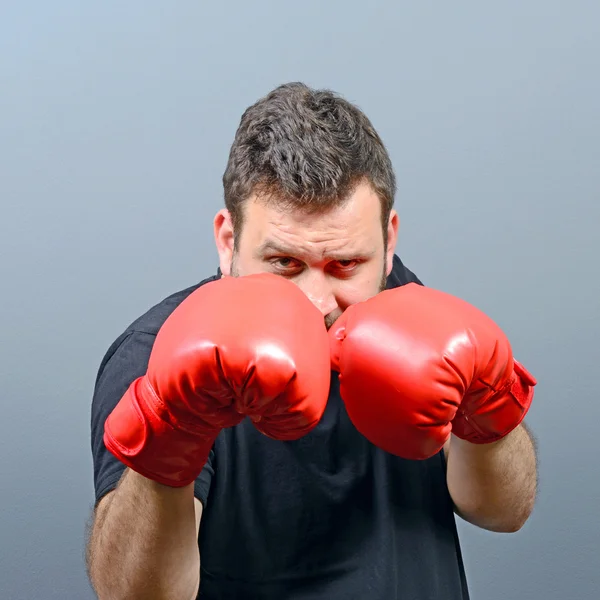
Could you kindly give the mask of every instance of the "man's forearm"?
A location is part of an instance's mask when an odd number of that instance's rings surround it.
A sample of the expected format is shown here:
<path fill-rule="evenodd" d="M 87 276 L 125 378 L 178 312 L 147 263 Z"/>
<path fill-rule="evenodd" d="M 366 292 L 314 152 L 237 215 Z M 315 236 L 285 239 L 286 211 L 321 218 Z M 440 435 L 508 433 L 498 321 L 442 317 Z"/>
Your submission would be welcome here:
<path fill-rule="evenodd" d="M 473 444 L 452 436 L 448 452 L 447 480 L 450 493 L 458 514 L 470 523 L 488 530 L 500 532 L 514 532 L 521 528 L 532 512 L 537 490 L 537 471 L 535 447 L 533 441 L 524 425 L 520 425 L 502 440 L 488 444 Z"/>
<path fill-rule="evenodd" d="M 91 580 L 100 600 L 173 599 L 194 599 L 198 589 L 200 567 L 194 507 L 193 484 L 180 488 L 171 488 L 154 482 L 132 471 L 127 470 L 117 489 L 99 505 L 88 546 L 88 566 Z"/>

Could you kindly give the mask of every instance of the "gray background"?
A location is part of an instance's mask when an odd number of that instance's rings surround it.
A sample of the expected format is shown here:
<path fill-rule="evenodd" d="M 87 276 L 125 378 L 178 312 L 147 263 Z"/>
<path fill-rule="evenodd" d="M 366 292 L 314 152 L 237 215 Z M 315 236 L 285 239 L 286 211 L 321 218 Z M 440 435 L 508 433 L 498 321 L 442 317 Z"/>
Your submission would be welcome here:
<path fill-rule="evenodd" d="M 460 532 L 474 600 L 599 598 L 600 482 L 595 431 L 600 417 L 597 377 L 599 321 L 600 57 L 600 8 L 596 1 L 414 2 L 241 2 L 204 3 L 188 1 L 0 2 L 0 286 L 1 507 L 0 514 L 0 598 L 5 599 L 92 599 L 82 563 L 84 527 L 93 500 L 89 429 L 90 400 L 96 370 L 107 347 L 130 321 L 167 295 L 212 273 L 217 266 L 210 221 L 221 205 L 221 176 L 241 111 L 274 86 L 292 79 L 335 89 L 367 111 L 389 147 L 400 183 L 397 205 L 402 221 L 398 253 L 426 283 L 463 297 L 488 312 L 508 332 L 516 353 L 541 381 L 529 421 L 539 440 L 542 484 L 537 509 L 526 527 L 514 536 L 487 533 L 460 522 Z"/>

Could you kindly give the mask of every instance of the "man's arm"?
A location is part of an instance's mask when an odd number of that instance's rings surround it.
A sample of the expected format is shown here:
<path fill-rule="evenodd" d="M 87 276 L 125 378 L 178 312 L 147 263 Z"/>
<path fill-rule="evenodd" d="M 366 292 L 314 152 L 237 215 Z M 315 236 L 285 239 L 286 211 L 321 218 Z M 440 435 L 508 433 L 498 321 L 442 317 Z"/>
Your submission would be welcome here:
<path fill-rule="evenodd" d="M 179 488 L 164 486 L 127 469 L 117 488 L 102 499 L 96 510 L 87 549 L 88 570 L 92 584 L 100 600 L 140 599 L 149 600 L 192 600 L 196 598 L 199 586 L 200 566 L 198 535 L 202 505 L 194 499 L 194 484 Z"/>
<path fill-rule="evenodd" d="M 537 465 L 534 439 L 522 423 L 508 435 L 496 442 L 485 444 L 472 444 L 453 435 L 444 447 L 447 460 L 447 481 L 450 494 L 455 506 L 455 511 L 460 517 L 474 525 L 491 531 L 508 533 L 517 531 L 525 524 L 533 509 L 537 491 Z"/>

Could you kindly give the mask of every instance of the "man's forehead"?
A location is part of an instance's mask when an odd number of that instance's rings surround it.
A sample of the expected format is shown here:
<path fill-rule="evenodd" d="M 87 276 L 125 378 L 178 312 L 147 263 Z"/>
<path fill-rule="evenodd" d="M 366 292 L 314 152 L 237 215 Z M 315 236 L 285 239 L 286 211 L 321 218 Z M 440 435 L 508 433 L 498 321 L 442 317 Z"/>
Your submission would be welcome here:
<path fill-rule="evenodd" d="M 317 242 L 306 240 L 296 236 L 294 240 L 288 242 L 272 237 L 268 237 L 256 246 L 254 252 L 256 255 L 263 256 L 270 253 L 293 256 L 306 254 L 317 255 L 322 258 L 332 260 L 342 260 L 354 257 L 366 257 L 373 256 L 376 252 L 372 244 L 357 243 L 356 241 L 348 239 L 343 239 Z"/>
<path fill-rule="evenodd" d="M 322 211 L 308 211 L 299 207 L 294 207 L 263 202 L 259 199 L 253 198 L 247 206 L 243 236 L 254 255 L 263 256 L 269 253 L 292 256 L 307 255 L 314 257 L 334 259 L 346 259 L 354 257 L 375 255 L 384 241 L 380 218 L 379 201 L 364 195 L 365 191 L 361 194 L 357 194 L 344 203 Z"/>

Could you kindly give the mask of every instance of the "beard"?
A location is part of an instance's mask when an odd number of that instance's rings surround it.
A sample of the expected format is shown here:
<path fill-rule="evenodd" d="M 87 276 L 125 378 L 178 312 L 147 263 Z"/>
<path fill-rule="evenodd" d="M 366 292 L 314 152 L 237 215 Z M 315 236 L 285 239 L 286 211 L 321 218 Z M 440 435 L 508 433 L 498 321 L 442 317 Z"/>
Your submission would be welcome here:
<path fill-rule="evenodd" d="M 236 252 L 234 249 L 234 251 L 230 268 L 230 276 L 235 277 L 239 277 L 239 273 L 237 268 L 236 259 Z"/>

